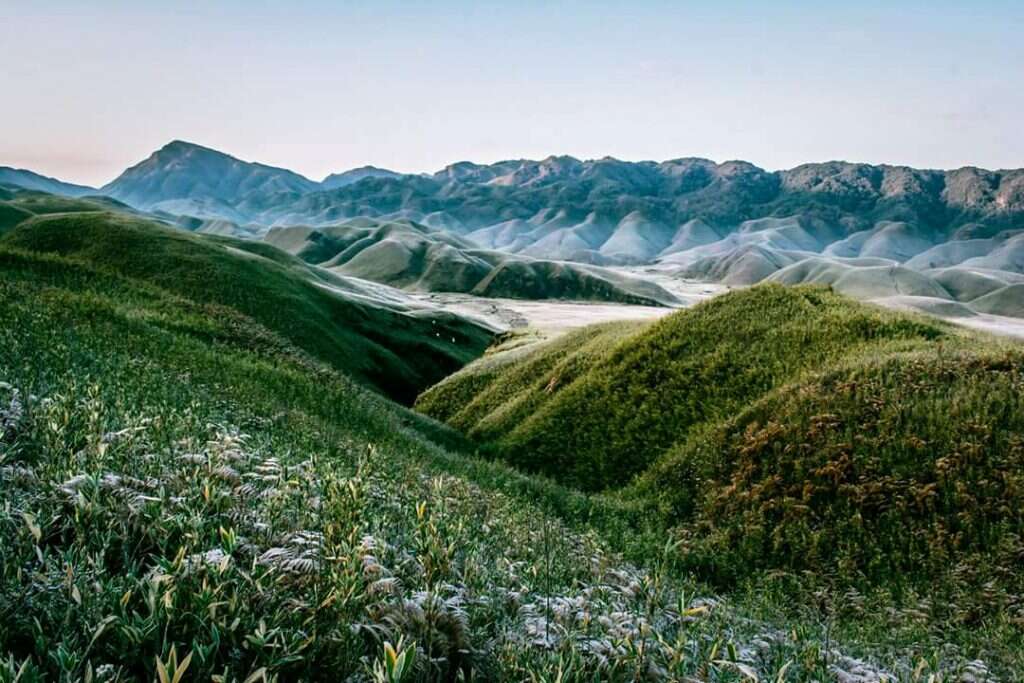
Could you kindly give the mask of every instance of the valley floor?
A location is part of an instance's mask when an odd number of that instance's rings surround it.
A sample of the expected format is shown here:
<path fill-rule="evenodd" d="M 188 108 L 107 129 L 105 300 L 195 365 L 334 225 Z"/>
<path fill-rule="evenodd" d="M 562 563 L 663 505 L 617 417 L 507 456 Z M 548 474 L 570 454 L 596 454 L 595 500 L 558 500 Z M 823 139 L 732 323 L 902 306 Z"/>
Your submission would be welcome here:
<path fill-rule="evenodd" d="M 426 293 L 411 295 L 425 303 L 434 305 L 481 322 L 496 330 L 505 331 L 531 329 L 537 332 L 540 339 L 554 338 L 572 330 L 592 324 L 625 320 L 654 320 L 674 312 L 676 308 L 607 303 L 552 300 L 541 301 L 477 297 L 469 294 Z M 656 282 L 666 288 L 682 302 L 682 307 L 689 307 L 730 289 L 726 286 L 714 283 L 684 281 L 677 278 L 659 277 Z M 624 274 L 636 276 L 633 272 L 623 269 Z M 655 279 L 644 275 L 645 279 Z"/>
<path fill-rule="evenodd" d="M 672 308 L 621 304 L 551 300 L 539 301 L 480 297 L 469 294 L 439 293 L 410 294 L 411 299 L 421 301 L 425 308 L 438 307 L 474 320 L 500 332 L 533 330 L 538 340 L 551 339 L 587 325 L 616 321 L 658 319 L 678 309 Z M 868 300 L 873 303 L 887 308 L 930 315 L 969 328 L 1003 336 L 1024 338 L 1024 319 L 987 314 L 945 315 L 942 308 L 943 300 L 927 297 L 897 296 Z M 733 289 L 727 285 L 679 279 L 650 268 L 618 268 L 621 273 L 654 281 L 682 301 L 681 308 L 686 308 Z"/>
<path fill-rule="evenodd" d="M 934 297 L 905 295 L 868 299 L 870 302 L 890 309 L 927 314 L 970 328 L 1000 335 L 1024 338 L 1024 319 L 1012 317 L 980 313 L 958 306 L 954 306 L 947 300 Z M 622 274 L 649 280 L 661 286 L 684 302 L 684 306 L 690 306 L 706 298 L 737 288 L 733 286 L 685 279 L 674 276 L 665 268 L 657 266 L 609 268 Z"/>

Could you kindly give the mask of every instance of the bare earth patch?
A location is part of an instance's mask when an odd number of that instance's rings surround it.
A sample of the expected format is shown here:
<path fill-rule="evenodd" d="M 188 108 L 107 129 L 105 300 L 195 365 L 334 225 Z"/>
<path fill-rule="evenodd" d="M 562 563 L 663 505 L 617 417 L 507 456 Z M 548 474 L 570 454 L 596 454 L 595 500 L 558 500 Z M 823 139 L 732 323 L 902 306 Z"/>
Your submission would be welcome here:
<path fill-rule="evenodd" d="M 586 325 L 622 320 L 656 320 L 679 309 L 673 308 L 620 304 L 553 300 L 541 301 L 487 298 L 464 294 L 430 293 L 411 295 L 412 297 L 481 322 L 499 331 L 519 330 L 529 328 L 536 330 L 540 339 L 549 339 Z M 652 279 L 678 297 L 686 308 L 730 289 L 724 285 L 686 281 L 663 276 L 654 279 L 645 273 L 645 277 Z M 635 276 L 640 274 L 630 271 Z"/>

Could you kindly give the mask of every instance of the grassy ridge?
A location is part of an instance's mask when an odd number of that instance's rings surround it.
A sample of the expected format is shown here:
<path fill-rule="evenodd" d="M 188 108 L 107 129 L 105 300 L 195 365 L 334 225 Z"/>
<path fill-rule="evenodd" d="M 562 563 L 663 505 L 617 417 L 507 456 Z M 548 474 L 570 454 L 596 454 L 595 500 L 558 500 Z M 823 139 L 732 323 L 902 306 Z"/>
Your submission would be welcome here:
<path fill-rule="evenodd" d="M 436 385 L 418 398 L 417 409 L 462 431 L 477 440 L 495 438 L 512 429 L 550 397 L 559 384 L 567 384 L 584 372 L 605 353 L 631 334 L 644 327 L 643 323 L 616 322 L 590 326 L 570 333 L 545 346 L 543 352 L 537 353 L 529 346 L 481 359 L 468 371 Z M 539 377 L 551 377 L 542 391 L 524 392 L 522 387 L 536 384 Z"/>
<path fill-rule="evenodd" d="M 469 368 L 425 393 L 417 404 L 423 411 L 486 441 L 509 461 L 588 490 L 614 489 L 629 482 L 693 429 L 729 415 L 772 390 L 800 378 L 804 373 L 845 359 L 923 347 L 951 337 L 948 326 L 861 306 L 823 289 L 766 287 L 733 293 L 650 325 L 630 338 L 623 329 L 618 335 L 602 335 L 596 349 L 589 349 L 590 330 L 533 352 L 514 366 L 495 373 L 488 362 Z M 469 393 L 468 399 L 451 407 L 450 394 Z M 446 415 L 433 408 L 438 404 L 448 404 Z M 459 386 L 471 383 L 468 393 Z"/>
<path fill-rule="evenodd" d="M 833 371 L 765 397 L 736 416 L 693 438 L 664 457 L 629 492 L 658 503 L 660 513 L 684 524 L 691 565 L 716 577 L 736 578 L 763 569 L 811 570 L 898 587 L 936 576 L 1018 592 L 1023 585 L 1015 564 L 1024 551 L 1021 541 L 1024 519 L 1024 352 L 996 349 L 978 352 L 925 351 L 896 355 Z"/>
<path fill-rule="evenodd" d="M 823 289 L 764 286 L 726 295 L 653 324 L 588 329 L 513 357 L 484 358 L 422 395 L 416 406 L 479 440 L 484 451 L 574 486 L 607 490 L 648 507 L 653 517 L 675 526 L 687 567 L 715 582 L 733 583 L 767 570 L 814 571 L 849 584 L 900 587 L 941 578 L 976 586 L 990 581 L 1012 594 L 1022 587 L 1011 560 L 1022 552 L 1024 489 L 1024 413 L 1021 396 L 1024 353 L 1018 348 L 921 318 L 904 316 L 854 302 Z"/>
<path fill-rule="evenodd" d="M 37 216 L 21 222 L 0 237 L 0 243 L 12 248 L 67 256 L 159 287 L 198 303 L 230 308 L 252 319 L 319 360 L 343 370 L 397 400 L 409 403 L 418 391 L 480 354 L 491 338 L 488 332 L 448 314 L 417 315 L 367 299 L 346 281 L 310 267 L 270 246 L 224 238 L 206 238 L 119 213 L 91 212 Z"/>

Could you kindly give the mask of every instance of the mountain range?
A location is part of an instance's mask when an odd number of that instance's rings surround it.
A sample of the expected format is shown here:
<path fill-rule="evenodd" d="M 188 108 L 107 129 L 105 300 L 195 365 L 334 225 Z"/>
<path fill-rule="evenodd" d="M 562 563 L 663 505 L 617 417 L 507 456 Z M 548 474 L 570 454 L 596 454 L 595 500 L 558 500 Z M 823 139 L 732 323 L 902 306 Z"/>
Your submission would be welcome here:
<path fill-rule="evenodd" d="M 336 228 L 355 219 L 371 219 L 381 225 L 403 223 L 422 234 L 442 232 L 459 241 L 457 249 L 598 266 L 651 266 L 672 276 L 745 285 L 771 278 L 785 283 L 824 282 L 853 295 L 872 299 L 899 297 L 911 305 L 928 308 L 942 304 L 957 315 L 984 313 L 1015 314 L 1024 277 L 1024 169 L 993 171 L 970 167 L 946 171 L 841 162 L 805 164 L 789 170 L 769 171 L 743 161 L 715 162 L 699 158 L 630 162 L 608 158 L 584 161 L 564 156 L 481 164 L 460 161 L 432 174 L 411 175 L 370 167 L 334 174 L 319 183 L 285 169 L 245 161 L 190 143 L 175 140 L 96 190 L 13 169 L 0 168 L 0 182 L 71 196 L 101 194 L 198 231 L 261 238 L 277 227 Z M 978 298 L 995 294 L 994 298 L 971 308 Z"/>
<path fill-rule="evenodd" d="M 432 174 L 403 174 L 370 166 L 332 174 L 319 183 L 286 169 L 245 161 L 203 146 L 176 139 L 100 188 L 71 184 L 24 170 L 0 166 L 0 182 L 65 195 L 105 194 L 142 210 L 182 210 L 192 205 L 218 217 L 265 225 L 330 224 L 343 217 L 405 217 L 498 243 L 509 243 L 518 221 L 548 228 L 526 240 L 532 244 L 571 224 L 582 242 L 607 258 L 647 260 L 679 251 L 689 238 L 719 235 L 750 219 L 810 214 L 842 231 L 885 220 L 912 221 L 946 236 L 989 237 L 1000 228 L 1019 226 L 1019 215 L 1024 213 L 1024 169 L 993 171 L 969 167 L 944 172 L 899 166 L 832 162 L 805 164 L 789 170 L 767 171 L 745 161 L 715 162 L 700 158 L 631 162 L 608 158 L 583 161 L 564 155 L 538 160 L 513 160 L 484 165 L 460 161 Z M 648 250 L 638 251 L 619 233 L 634 234 L 650 243 Z M 710 232 L 692 225 L 683 233 L 679 230 L 693 219 L 710 226 Z"/>

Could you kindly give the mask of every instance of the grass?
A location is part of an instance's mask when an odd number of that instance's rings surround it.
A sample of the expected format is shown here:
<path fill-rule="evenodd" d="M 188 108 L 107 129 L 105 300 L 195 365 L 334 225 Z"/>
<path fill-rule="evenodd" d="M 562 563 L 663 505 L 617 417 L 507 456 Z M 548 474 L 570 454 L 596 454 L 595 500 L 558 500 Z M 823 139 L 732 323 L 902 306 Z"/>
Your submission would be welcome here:
<path fill-rule="evenodd" d="M 928 350 L 883 357 L 833 370 L 765 397 L 734 417 L 686 441 L 649 470 L 629 493 L 657 501 L 661 514 L 686 526 L 693 565 L 721 578 L 765 569 L 828 572 L 850 581 L 901 587 L 942 579 L 988 589 L 984 600 L 973 605 L 975 614 L 997 608 L 993 591 L 1002 595 L 1002 607 L 1011 609 L 1023 586 L 1015 565 L 1024 552 L 1020 539 L 1024 526 L 1024 404 L 1024 354 L 1020 349 L 971 351 Z"/>
<path fill-rule="evenodd" d="M 171 281 L 130 275 L 98 256 L 31 252 L 4 243 L 0 249 L 0 512 L 0 681 L 81 680 L 531 680 L 535 681 L 636 680 L 829 680 L 856 672 L 908 681 L 1012 675 L 1022 667 L 1020 633 L 1011 609 L 985 612 L 978 620 L 950 624 L 960 607 L 909 587 L 899 595 L 828 590 L 828 580 L 794 571 L 766 573 L 717 596 L 691 576 L 681 542 L 651 511 L 672 509 L 672 500 L 632 504 L 607 496 L 592 496 L 464 453 L 464 437 L 367 389 L 360 377 L 325 360 L 238 307 L 189 296 Z M 598 355 L 643 331 L 624 324 L 591 330 L 589 352 Z"/>
<path fill-rule="evenodd" d="M 410 403 L 417 393 L 481 353 L 492 337 L 487 331 L 447 314 L 436 312 L 425 315 L 370 301 L 347 281 L 311 267 L 267 245 L 226 238 L 206 238 L 130 216 L 105 212 L 38 215 L 5 232 L 0 242 L 11 248 L 61 255 L 162 288 L 197 303 L 238 312 L 317 359 L 341 370 L 401 402 Z"/>
<path fill-rule="evenodd" d="M 259 345 L 256 322 L 245 326 L 164 290 L 61 257 L 0 249 L 0 406 L 0 497 L 0 679 L 135 680 L 185 674 L 195 680 L 336 679 L 354 675 L 383 681 L 396 670 L 387 646 L 416 654 L 403 680 L 432 680 L 463 671 L 481 680 L 537 678 L 633 680 L 638 671 L 662 678 L 695 675 L 719 681 L 741 681 L 743 666 L 772 673 L 803 651 L 806 664 L 788 666 L 793 676 L 810 676 L 828 666 L 810 654 L 814 638 L 786 639 L 761 651 L 750 645 L 770 627 L 741 620 L 728 608 L 699 600 L 695 586 L 676 574 L 671 548 L 648 555 L 649 569 L 627 563 L 605 538 L 618 518 L 599 514 L 604 505 L 500 466 L 465 458 L 436 445 L 437 439 L 458 439 L 317 363 L 289 344 Z"/>
<path fill-rule="evenodd" d="M 987 586 L 1001 595 L 1001 607 L 1012 609 L 1024 586 L 1013 566 L 1024 550 L 1019 540 L 1024 531 L 1024 412 L 1021 400 L 1024 354 L 1020 349 L 931 320 L 892 313 L 854 302 L 823 289 L 764 286 L 723 296 L 658 322 L 591 327 L 540 347 L 482 359 L 423 394 L 417 408 L 465 432 L 484 452 L 578 488 L 606 491 L 610 497 L 632 502 L 666 524 L 680 541 L 684 565 L 715 585 L 731 586 L 769 571 L 810 572 L 842 585 L 898 591 L 942 581 L 952 593 Z M 988 595 L 970 609 L 984 612 L 994 599 Z"/>
<path fill-rule="evenodd" d="M 496 368 L 494 361 L 483 362 L 445 380 L 419 398 L 417 408 L 470 434 L 519 467 L 552 475 L 565 483 L 592 491 L 621 487 L 652 464 L 689 432 L 730 415 L 760 397 L 812 371 L 849 358 L 925 347 L 946 339 L 955 344 L 956 336 L 946 325 L 877 310 L 820 289 L 791 289 L 775 286 L 730 294 L 655 323 L 583 330 L 567 339 L 536 350 L 510 367 Z"/>

